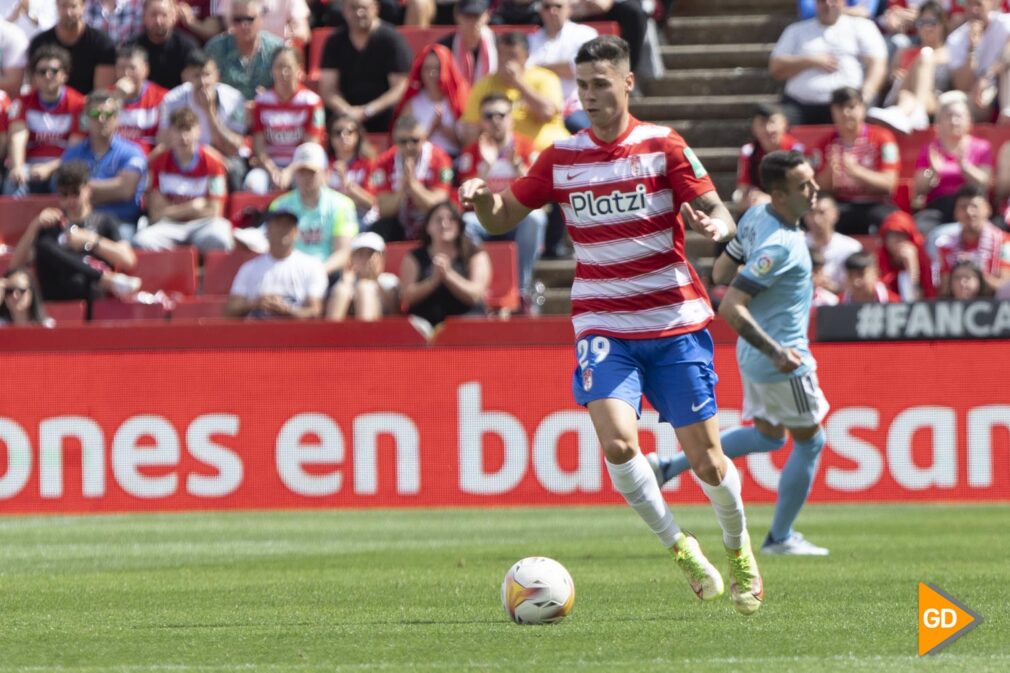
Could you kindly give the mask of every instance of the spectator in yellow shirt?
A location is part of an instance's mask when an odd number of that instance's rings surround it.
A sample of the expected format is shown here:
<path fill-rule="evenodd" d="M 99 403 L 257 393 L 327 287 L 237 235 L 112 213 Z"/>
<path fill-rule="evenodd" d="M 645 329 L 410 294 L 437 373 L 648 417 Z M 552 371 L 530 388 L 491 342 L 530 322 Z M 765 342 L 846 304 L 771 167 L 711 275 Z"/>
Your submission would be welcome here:
<path fill-rule="evenodd" d="M 475 141 L 480 132 L 480 103 L 490 93 L 501 93 L 513 102 L 512 111 L 515 132 L 533 139 L 535 149 L 539 151 L 549 146 L 555 141 L 569 136 L 562 118 L 563 102 L 561 82 L 557 75 L 549 70 L 538 66 L 527 66 L 529 47 L 527 36 L 519 32 L 508 32 L 498 37 L 497 43 L 499 64 L 498 71 L 477 81 L 470 92 L 462 119 L 463 147 Z"/>

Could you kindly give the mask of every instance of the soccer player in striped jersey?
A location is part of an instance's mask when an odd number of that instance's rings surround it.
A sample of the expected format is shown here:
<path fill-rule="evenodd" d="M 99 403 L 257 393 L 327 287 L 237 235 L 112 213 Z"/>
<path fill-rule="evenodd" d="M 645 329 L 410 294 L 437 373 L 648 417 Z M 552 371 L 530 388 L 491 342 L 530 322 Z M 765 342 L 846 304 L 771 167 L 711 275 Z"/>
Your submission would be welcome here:
<path fill-rule="evenodd" d="M 753 426 L 734 428 L 722 434 L 721 442 L 726 455 L 732 458 L 753 453 L 774 451 L 785 446 L 786 429 L 793 436 L 794 447 L 781 475 L 772 527 L 761 549 L 764 554 L 824 556 L 828 551 L 809 542 L 791 528 L 809 493 L 825 438 L 820 424 L 830 407 L 819 387 L 807 334 L 813 290 L 812 265 L 799 219 L 814 206 L 818 190 L 812 168 L 797 151 L 775 151 L 765 156 L 760 165 L 761 179 L 772 199 L 771 204 L 754 206 L 742 217 L 737 236 L 716 261 L 712 276 L 718 283 L 732 283 L 720 306 L 720 313 L 738 333 L 737 356 L 744 390 L 743 419 L 753 420 Z M 684 456 L 660 460 L 649 455 L 660 484 L 690 467 Z"/>
<path fill-rule="evenodd" d="M 560 204 L 575 247 L 577 264 L 571 299 L 578 362 L 572 382 L 576 400 L 587 408 L 597 432 L 614 486 L 669 550 L 699 598 L 713 601 L 725 591 L 722 576 L 703 554 L 695 538 L 682 532 L 665 502 L 649 464 L 639 449 L 637 422 L 643 394 L 672 426 L 717 515 L 729 561 L 732 599 L 738 611 L 748 615 L 761 607 L 763 585 L 749 541 L 737 470 L 724 456 L 719 441 L 712 342 L 706 327 L 714 316 L 703 285 L 684 255 L 685 222 L 710 239 L 719 242 L 731 240 L 736 227 L 701 163 L 675 130 L 635 120 L 629 113 L 629 97 L 634 85 L 627 42 L 611 35 L 585 42 L 576 56 L 576 85 L 592 127 L 545 148 L 527 174 L 502 192 L 493 194 L 482 179 L 471 179 L 460 185 L 460 202 L 472 205 L 483 226 L 492 234 L 505 233 L 534 209 L 552 201 Z"/>

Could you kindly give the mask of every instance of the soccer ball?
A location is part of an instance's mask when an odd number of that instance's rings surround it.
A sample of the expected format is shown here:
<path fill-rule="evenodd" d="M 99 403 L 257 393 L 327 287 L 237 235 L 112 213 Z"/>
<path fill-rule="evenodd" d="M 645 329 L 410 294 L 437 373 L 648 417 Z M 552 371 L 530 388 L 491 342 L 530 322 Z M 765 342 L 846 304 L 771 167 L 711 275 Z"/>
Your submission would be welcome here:
<path fill-rule="evenodd" d="M 546 557 L 527 557 L 514 564 L 505 575 L 501 588 L 501 598 L 504 610 L 514 622 L 520 624 L 553 624 L 560 621 L 571 612 L 575 597 L 575 589 L 573 581 L 567 570 L 558 562 Z"/>

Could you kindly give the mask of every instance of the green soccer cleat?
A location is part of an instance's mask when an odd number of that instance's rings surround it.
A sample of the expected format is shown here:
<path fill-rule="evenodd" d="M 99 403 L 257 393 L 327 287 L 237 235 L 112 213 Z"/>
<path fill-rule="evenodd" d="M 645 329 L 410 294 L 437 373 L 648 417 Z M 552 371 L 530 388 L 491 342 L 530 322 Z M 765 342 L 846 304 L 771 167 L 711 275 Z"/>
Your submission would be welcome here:
<path fill-rule="evenodd" d="M 704 555 L 695 537 L 682 532 L 677 534 L 670 551 L 675 561 L 686 577 L 692 589 L 699 599 L 706 601 L 714 600 L 722 596 L 724 592 L 724 582 L 719 572 L 708 560 Z"/>
<path fill-rule="evenodd" d="M 753 614 L 762 606 L 764 594 L 763 581 L 760 574 L 755 556 L 752 550 L 749 538 L 745 533 L 742 547 L 738 549 L 726 548 L 729 564 L 730 575 L 732 579 L 731 586 L 731 597 L 738 612 L 745 615 Z"/>

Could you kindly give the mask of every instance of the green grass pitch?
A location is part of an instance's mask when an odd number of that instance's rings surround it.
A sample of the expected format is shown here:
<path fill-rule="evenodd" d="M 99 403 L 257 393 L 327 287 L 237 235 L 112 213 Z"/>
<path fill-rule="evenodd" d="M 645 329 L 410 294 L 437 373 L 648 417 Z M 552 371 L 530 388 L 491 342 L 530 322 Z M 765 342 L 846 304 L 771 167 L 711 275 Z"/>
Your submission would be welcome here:
<path fill-rule="evenodd" d="M 0 672 L 111 673 L 423 671 L 764 672 L 1010 671 L 1010 505 L 813 506 L 801 514 L 801 529 L 811 540 L 832 548 L 829 558 L 761 558 L 767 599 L 761 611 L 750 618 L 736 614 L 727 598 L 704 606 L 697 601 L 657 541 L 627 507 L 335 511 L 0 518 Z M 554 627 L 515 626 L 508 621 L 499 603 L 500 580 L 513 561 L 528 555 L 548 555 L 564 563 L 577 583 L 574 614 Z M 984 623 L 933 657 L 916 658 L 916 599 L 918 581 L 933 582 L 983 615 Z M 681 524 L 697 534 L 709 555 L 725 573 L 717 527 L 709 507 L 674 507 Z M 754 538 L 763 536 L 771 514 L 769 507 L 749 507 Z"/>

